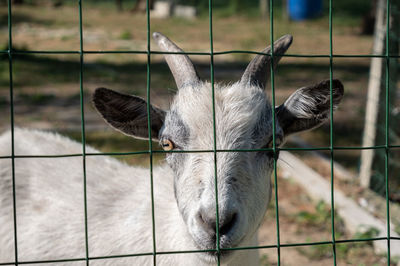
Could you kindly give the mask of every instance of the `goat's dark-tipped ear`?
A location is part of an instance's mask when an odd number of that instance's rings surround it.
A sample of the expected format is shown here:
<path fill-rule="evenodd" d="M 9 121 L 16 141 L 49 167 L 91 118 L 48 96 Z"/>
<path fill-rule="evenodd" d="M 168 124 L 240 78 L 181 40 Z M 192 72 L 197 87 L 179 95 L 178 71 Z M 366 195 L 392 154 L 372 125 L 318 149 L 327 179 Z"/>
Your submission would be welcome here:
<path fill-rule="evenodd" d="M 123 94 L 104 88 L 98 88 L 93 95 L 93 102 L 96 109 L 109 124 L 116 129 L 126 134 L 137 138 L 146 139 L 149 137 L 148 130 L 147 103 L 144 99 L 137 97 Z M 156 107 L 150 106 L 151 116 L 151 136 L 153 140 L 157 140 L 159 132 L 164 123 L 165 113 L 164 111 Z"/>
<path fill-rule="evenodd" d="M 276 108 L 276 113 L 278 121 L 286 136 L 290 134 L 314 128 L 319 126 L 324 122 L 330 118 L 330 81 L 326 80 L 312 86 L 300 88 L 291 95 L 285 102 L 285 103 Z M 332 96 L 333 110 L 337 107 L 343 97 L 344 91 L 342 83 L 338 80 L 332 80 Z"/>

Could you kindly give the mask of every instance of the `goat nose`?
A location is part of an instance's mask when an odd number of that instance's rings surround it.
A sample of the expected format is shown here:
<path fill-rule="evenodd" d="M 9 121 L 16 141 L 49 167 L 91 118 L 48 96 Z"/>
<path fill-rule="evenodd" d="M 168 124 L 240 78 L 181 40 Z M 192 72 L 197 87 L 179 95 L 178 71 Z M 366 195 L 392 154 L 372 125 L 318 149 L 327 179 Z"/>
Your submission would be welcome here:
<path fill-rule="evenodd" d="M 205 231 L 210 235 L 215 235 L 216 233 L 216 215 L 215 210 L 213 211 L 208 211 L 204 209 L 201 209 L 198 214 L 197 217 L 198 223 L 201 227 Z M 221 235 L 225 235 L 229 233 L 236 223 L 237 221 L 237 213 L 235 212 L 230 212 L 228 213 L 220 213 L 219 216 L 219 234 Z"/>

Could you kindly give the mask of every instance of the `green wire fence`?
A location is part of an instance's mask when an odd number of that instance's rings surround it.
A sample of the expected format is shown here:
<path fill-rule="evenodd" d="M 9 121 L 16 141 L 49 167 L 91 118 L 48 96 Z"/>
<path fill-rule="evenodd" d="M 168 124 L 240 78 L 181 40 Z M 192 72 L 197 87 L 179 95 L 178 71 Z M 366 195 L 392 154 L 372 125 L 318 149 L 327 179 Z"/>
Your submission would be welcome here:
<path fill-rule="evenodd" d="M 209 0 L 209 26 L 210 52 L 193 52 L 184 54 L 210 56 L 210 66 L 213 102 L 212 108 L 214 141 L 212 150 L 180 151 L 168 151 L 170 152 L 208 152 L 214 154 L 214 166 L 215 181 L 217 180 L 217 169 L 216 165 L 217 153 L 222 152 L 243 152 L 272 151 L 276 154 L 280 150 L 322 150 L 330 152 L 331 216 L 331 241 L 283 244 L 280 240 L 278 182 L 276 167 L 278 162 L 275 156 L 274 163 L 275 209 L 276 213 L 277 244 L 224 249 L 220 248 L 218 209 L 218 193 L 217 182 L 215 182 L 216 210 L 216 221 L 217 249 L 176 251 L 161 252 L 157 251 L 156 241 L 154 211 L 153 176 L 153 154 L 158 153 L 167 153 L 167 151 L 152 150 L 150 106 L 151 58 L 151 54 L 183 54 L 177 53 L 160 52 L 151 50 L 150 41 L 150 13 L 148 0 L 146 9 L 147 21 L 147 51 L 84 51 L 83 40 L 82 4 L 84 0 L 78 0 L 80 46 L 79 51 L 17 51 L 13 49 L 12 30 L 12 0 L 8 0 L 8 50 L 0 52 L 0 54 L 8 55 L 9 69 L 9 84 L 11 136 L 11 154 L 7 156 L 1 156 L 0 159 L 11 159 L 12 167 L 12 182 L 14 226 L 15 257 L 14 262 L 0 262 L 0 265 L 11 265 L 86 261 L 87 266 L 93 260 L 98 260 L 139 256 L 152 256 L 154 265 L 157 265 L 157 255 L 192 253 L 207 252 L 212 251 L 218 253 L 218 266 L 220 262 L 219 256 L 222 250 L 277 249 L 278 266 L 281 264 L 281 249 L 288 247 L 327 245 L 332 245 L 333 264 L 337 266 L 337 255 L 336 248 L 337 244 L 357 242 L 376 241 L 387 241 L 387 265 L 391 265 L 390 240 L 400 241 L 400 238 L 390 236 L 390 223 L 388 170 L 389 150 L 395 148 L 400 148 L 400 145 L 391 145 L 387 133 L 389 129 L 389 107 L 388 103 L 389 97 L 389 58 L 399 58 L 399 55 L 389 55 L 389 41 L 386 42 L 386 55 L 342 55 L 333 53 L 332 18 L 333 0 L 329 0 L 329 54 L 309 55 L 287 54 L 278 56 L 313 58 L 329 58 L 330 90 L 332 96 L 333 64 L 333 58 L 364 58 L 380 57 L 386 60 L 386 119 L 385 123 L 386 137 L 384 145 L 365 147 L 348 147 L 334 146 L 332 98 L 330 100 L 330 147 L 304 148 L 277 148 L 275 141 L 275 116 L 273 107 L 273 149 L 233 150 L 218 150 L 216 140 L 214 93 L 214 59 L 216 55 L 240 53 L 255 54 L 262 54 L 258 52 L 237 50 L 214 52 L 213 43 L 213 1 Z M 15 158 L 57 158 L 60 157 L 82 157 L 83 167 L 83 186 L 84 200 L 83 204 L 85 220 L 85 257 L 80 258 L 33 261 L 20 261 L 18 254 L 18 236 L 16 204 L 15 163 Z M 19 54 L 80 54 L 80 104 L 82 153 L 76 154 L 50 155 L 15 155 L 14 148 L 14 125 L 13 56 Z M 88 229 L 86 187 L 86 157 L 104 155 L 131 155 L 134 154 L 148 154 L 150 159 L 150 172 L 152 208 L 152 235 L 153 251 L 146 253 L 94 257 L 89 255 Z M 85 126 L 84 93 L 83 87 L 84 73 L 83 67 L 86 54 L 109 54 L 111 53 L 140 54 L 147 54 L 147 93 L 148 131 L 149 137 L 148 144 L 149 150 L 134 152 L 90 153 L 86 152 Z M 339 240 L 335 238 L 334 178 L 334 163 L 335 150 L 361 150 L 364 149 L 385 149 L 386 216 L 387 230 L 385 237 Z M 273 61 L 275 56 L 273 52 L 274 34 L 274 0 L 269 0 L 270 12 L 270 26 L 269 31 L 271 46 L 271 72 L 272 106 L 275 106 L 275 91 Z M 389 40 L 389 24 L 391 0 L 387 0 L 386 7 L 387 26 L 386 39 Z"/>

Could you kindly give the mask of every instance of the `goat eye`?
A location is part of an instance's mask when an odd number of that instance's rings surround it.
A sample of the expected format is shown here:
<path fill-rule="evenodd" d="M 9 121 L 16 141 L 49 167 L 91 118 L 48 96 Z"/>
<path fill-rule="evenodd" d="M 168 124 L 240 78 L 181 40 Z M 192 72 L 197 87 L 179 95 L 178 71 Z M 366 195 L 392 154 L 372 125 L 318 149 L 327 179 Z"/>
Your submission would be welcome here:
<path fill-rule="evenodd" d="M 162 148 L 166 151 L 170 151 L 174 149 L 175 145 L 174 144 L 171 140 L 167 139 L 163 139 L 161 143 Z"/>

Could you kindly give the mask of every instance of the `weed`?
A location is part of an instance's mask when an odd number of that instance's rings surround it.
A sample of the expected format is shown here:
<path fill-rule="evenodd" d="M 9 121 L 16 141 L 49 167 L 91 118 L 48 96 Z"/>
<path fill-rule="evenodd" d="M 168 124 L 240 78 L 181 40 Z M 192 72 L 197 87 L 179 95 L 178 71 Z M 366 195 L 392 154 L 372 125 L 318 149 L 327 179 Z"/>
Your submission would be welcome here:
<path fill-rule="evenodd" d="M 119 39 L 124 40 L 131 40 L 133 38 L 132 34 L 129 30 L 125 30 L 119 35 Z"/>
<path fill-rule="evenodd" d="M 61 38 L 62 41 L 67 41 L 75 38 L 75 36 L 67 35 L 63 35 Z"/>
<path fill-rule="evenodd" d="M 308 248 L 298 248 L 299 251 L 304 254 L 309 258 L 313 260 L 319 260 L 332 257 L 332 245 L 328 244 L 322 244 L 320 245 L 314 245 L 307 249 Z"/>
<path fill-rule="evenodd" d="M 265 266 L 269 265 L 268 256 L 267 254 L 263 254 L 260 258 L 260 265 L 265 265 Z"/>
<path fill-rule="evenodd" d="M 366 245 L 372 245 L 372 241 L 362 242 L 356 243 L 358 242 L 346 243 L 337 243 L 335 246 L 336 256 L 347 261 L 352 261 L 352 259 L 357 257 L 364 256 L 366 251 Z M 325 244 L 321 245 L 314 245 L 308 248 L 302 247 L 297 249 L 311 259 L 316 260 L 320 260 L 325 258 L 329 258 L 333 257 L 333 248 L 331 244 Z M 379 230 L 372 227 L 365 230 L 358 232 L 351 237 L 351 239 L 367 239 L 375 237 L 379 234 Z M 336 232 L 335 239 L 339 239 L 343 236 L 340 232 Z M 311 238 L 306 241 L 311 242 Z"/>
<path fill-rule="evenodd" d="M 330 209 L 323 201 L 319 201 L 316 205 L 315 210 L 315 212 L 302 211 L 296 214 L 295 219 L 298 223 L 320 227 L 325 227 L 327 223 L 330 219 L 331 215 Z"/>
<path fill-rule="evenodd" d="M 394 231 L 398 234 L 400 234 L 400 224 L 396 224 L 398 225 L 395 225 Z"/>
<path fill-rule="evenodd" d="M 356 232 L 353 238 L 358 239 L 370 239 L 378 236 L 380 232 L 379 229 L 376 228 L 371 226 L 366 229 L 360 228 L 358 232 Z M 371 245 L 372 245 L 372 241 L 368 241 L 367 243 Z"/>

